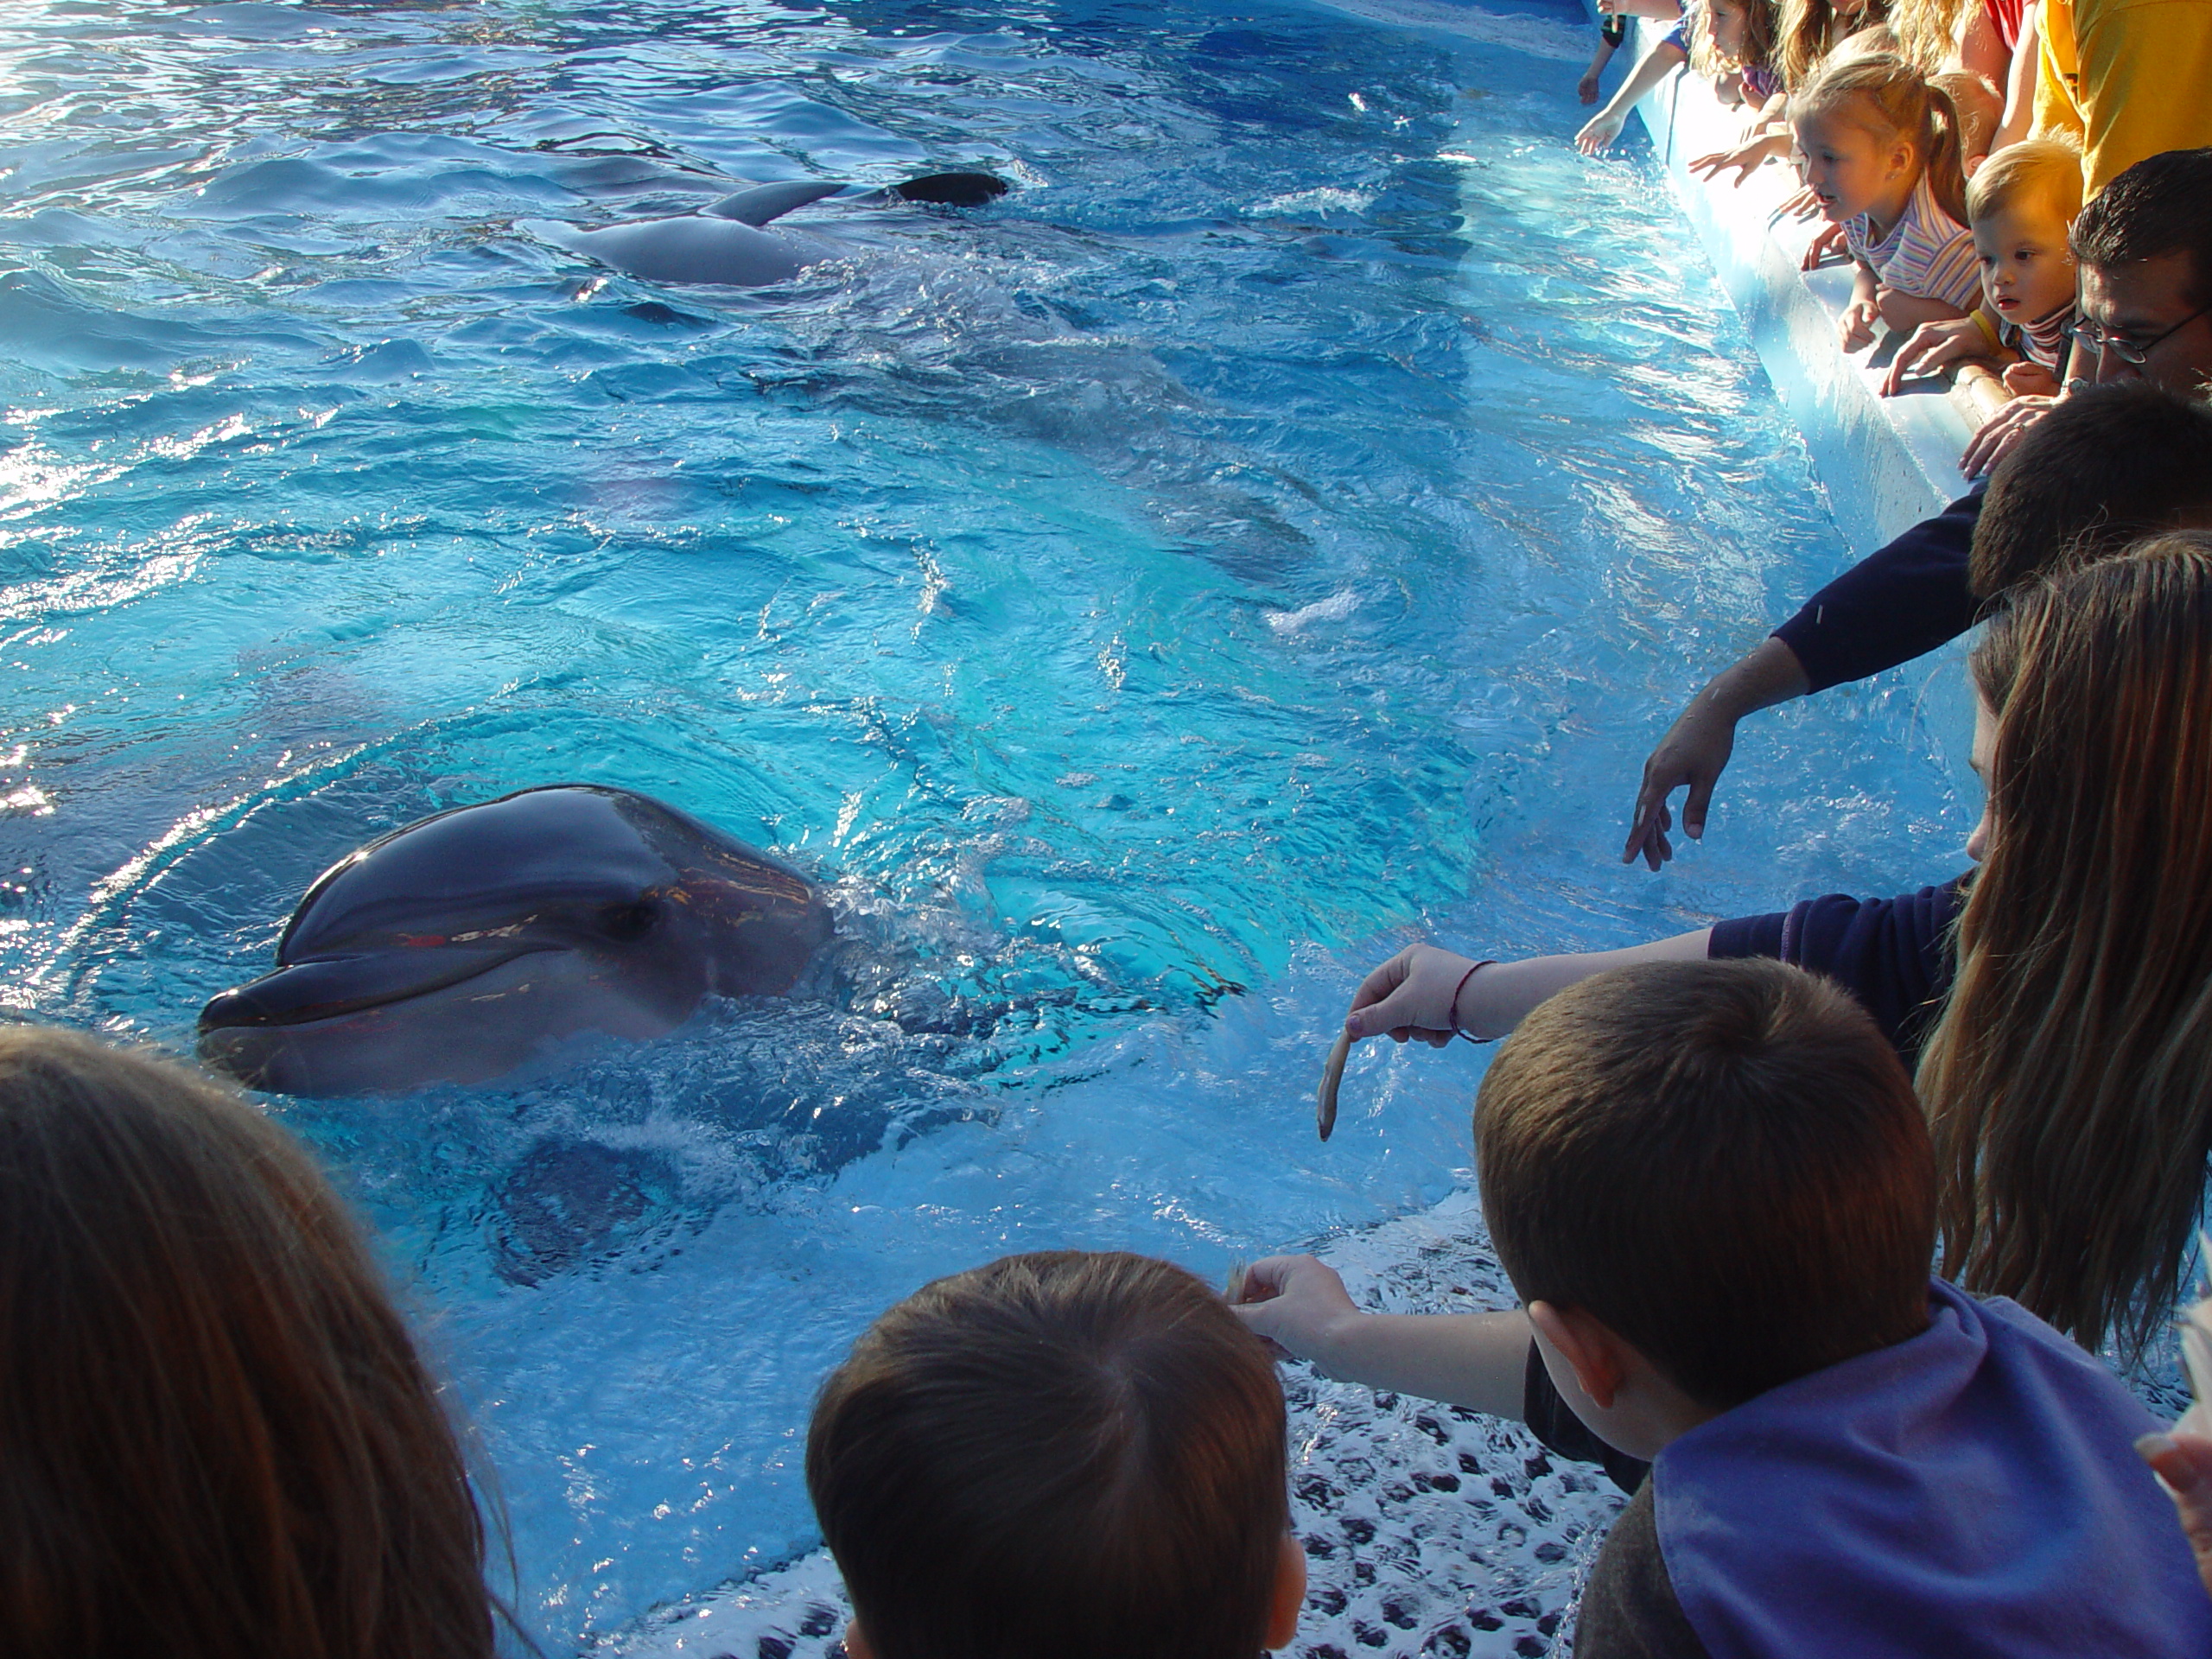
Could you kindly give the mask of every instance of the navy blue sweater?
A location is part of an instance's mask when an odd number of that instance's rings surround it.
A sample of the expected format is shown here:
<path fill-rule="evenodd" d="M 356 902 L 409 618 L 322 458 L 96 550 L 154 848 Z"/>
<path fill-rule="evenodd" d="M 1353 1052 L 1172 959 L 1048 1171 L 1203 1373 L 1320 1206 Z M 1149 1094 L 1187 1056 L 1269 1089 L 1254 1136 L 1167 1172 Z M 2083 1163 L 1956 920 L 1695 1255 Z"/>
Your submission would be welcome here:
<path fill-rule="evenodd" d="M 1936 649 L 1973 626 L 1980 609 L 1967 582 L 1971 543 L 1986 483 L 1978 481 L 1970 493 L 1857 563 L 1813 596 L 1794 616 L 1773 632 L 1800 660 L 1814 691 L 1878 673 Z"/>
<path fill-rule="evenodd" d="M 1787 912 L 1724 920 L 1713 927 L 1707 949 L 1710 957 L 1770 957 L 1825 975 L 1843 985 L 1865 1006 L 1911 1068 L 1954 973 L 1950 931 L 1964 898 L 1966 874 L 1950 882 L 1891 899 L 1859 899 L 1836 893 L 1802 901 Z"/>

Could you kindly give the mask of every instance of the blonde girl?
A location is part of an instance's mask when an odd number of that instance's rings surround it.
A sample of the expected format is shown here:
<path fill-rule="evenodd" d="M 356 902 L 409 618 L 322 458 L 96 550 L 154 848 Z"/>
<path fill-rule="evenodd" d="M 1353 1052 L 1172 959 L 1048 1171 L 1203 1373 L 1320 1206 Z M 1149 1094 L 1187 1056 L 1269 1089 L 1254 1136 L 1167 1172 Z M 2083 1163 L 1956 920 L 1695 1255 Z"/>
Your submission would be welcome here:
<path fill-rule="evenodd" d="M 1877 319 L 1905 334 L 1925 322 L 1966 316 L 1980 299 L 1980 263 L 1967 226 L 1959 116 L 1948 96 L 1901 58 L 1872 54 L 1830 64 L 1789 99 L 1789 116 L 1804 180 L 1822 218 L 1840 228 L 1857 269 L 1853 296 L 1838 326 L 1845 351 L 1871 344 Z"/>

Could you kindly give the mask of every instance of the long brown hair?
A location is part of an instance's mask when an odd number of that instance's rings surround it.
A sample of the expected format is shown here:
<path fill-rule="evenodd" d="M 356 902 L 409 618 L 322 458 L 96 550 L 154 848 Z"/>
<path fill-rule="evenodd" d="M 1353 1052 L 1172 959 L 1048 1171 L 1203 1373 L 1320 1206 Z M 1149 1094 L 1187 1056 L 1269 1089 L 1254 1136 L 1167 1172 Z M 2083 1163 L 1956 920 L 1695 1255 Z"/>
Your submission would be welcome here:
<path fill-rule="evenodd" d="M 1945 1267 L 1972 1290 L 2010 1295 L 2093 1349 L 2113 1335 L 2136 1353 L 2171 1310 L 2212 1148 L 2212 534 L 2183 531 L 2024 589 L 1973 656 L 1974 676 L 1999 723 L 1988 783 L 1988 849 L 1958 925 L 1956 981 L 1923 1056 L 1918 1080 L 1938 1153 Z"/>
<path fill-rule="evenodd" d="M 1937 203 L 1961 226 L 1967 222 L 1965 178 L 1961 119 L 1949 94 L 1901 57 L 1878 52 L 1829 63 L 1807 85 L 1791 95 L 1790 111 L 1825 110 L 1866 129 L 1885 144 L 1902 139 L 1910 145 L 1920 162 Z"/>
<path fill-rule="evenodd" d="M 10 1659 L 486 1659 L 494 1649 L 493 1605 L 483 1579 L 484 1532 L 455 1432 L 353 1223 L 302 1149 L 240 1098 L 174 1064 L 54 1028 L 0 1027 L 0 1626 Z"/>
<path fill-rule="evenodd" d="M 1851 35 L 1866 28 L 1886 23 L 1890 12 L 1889 0 L 1867 0 L 1862 10 L 1848 19 L 1838 12 L 1832 0 L 1781 0 L 1775 63 L 1786 89 L 1793 92 L 1810 80 L 1831 50 Z"/>
<path fill-rule="evenodd" d="M 1722 0 L 1744 15 L 1740 46 L 1733 54 L 1723 54 L 1715 38 L 1717 28 L 1711 3 L 1700 9 L 1691 35 L 1691 63 L 1694 72 L 1712 79 L 1731 68 L 1772 70 L 1775 63 L 1777 18 L 1776 0 Z"/>

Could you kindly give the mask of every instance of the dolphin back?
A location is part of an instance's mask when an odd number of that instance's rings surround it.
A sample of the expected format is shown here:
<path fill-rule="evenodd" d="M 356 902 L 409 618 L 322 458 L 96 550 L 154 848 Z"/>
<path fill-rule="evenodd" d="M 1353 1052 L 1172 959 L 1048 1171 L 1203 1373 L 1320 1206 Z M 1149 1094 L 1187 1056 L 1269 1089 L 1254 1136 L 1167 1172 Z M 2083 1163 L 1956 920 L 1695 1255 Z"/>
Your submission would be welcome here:
<path fill-rule="evenodd" d="M 789 279 L 823 256 L 790 238 L 732 218 L 683 215 L 587 230 L 549 221 L 522 221 L 519 228 L 632 276 L 651 281 L 745 287 L 763 286 Z"/>

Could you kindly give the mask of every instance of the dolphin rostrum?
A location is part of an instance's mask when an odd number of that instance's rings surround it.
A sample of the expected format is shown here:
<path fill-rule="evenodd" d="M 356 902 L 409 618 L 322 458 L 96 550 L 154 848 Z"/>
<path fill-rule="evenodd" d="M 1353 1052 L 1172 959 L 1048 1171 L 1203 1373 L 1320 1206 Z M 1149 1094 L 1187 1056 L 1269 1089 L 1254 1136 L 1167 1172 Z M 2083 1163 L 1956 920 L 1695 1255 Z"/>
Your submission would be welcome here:
<path fill-rule="evenodd" d="M 828 241 L 765 227 L 791 210 L 842 192 L 846 187 L 836 181 L 805 180 L 751 186 L 691 213 L 617 224 L 595 230 L 539 219 L 520 221 L 518 227 L 634 276 L 661 282 L 753 287 L 785 281 L 813 264 L 837 257 L 841 250 Z M 918 178 L 852 200 L 918 201 L 957 206 L 976 206 L 1006 193 L 1006 182 L 987 174 L 954 172 Z"/>
<path fill-rule="evenodd" d="M 276 970 L 213 998 L 199 1017 L 200 1053 L 208 1064 L 259 1090 L 319 1096 L 408 1090 L 439 1082 L 474 1084 L 501 1077 L 568 1038 L 594 1032 L 642 1040 L 684 1024 L 709 993 L 732 997 L 788 994 L 834 931 L 829 910 L 806 880 L 752 848 L 664 804 L 622 789 L 567 784 L 532 789 L 429 817 L 366 844 L 325 872 L 309 887 L 278 944 Z"/>

